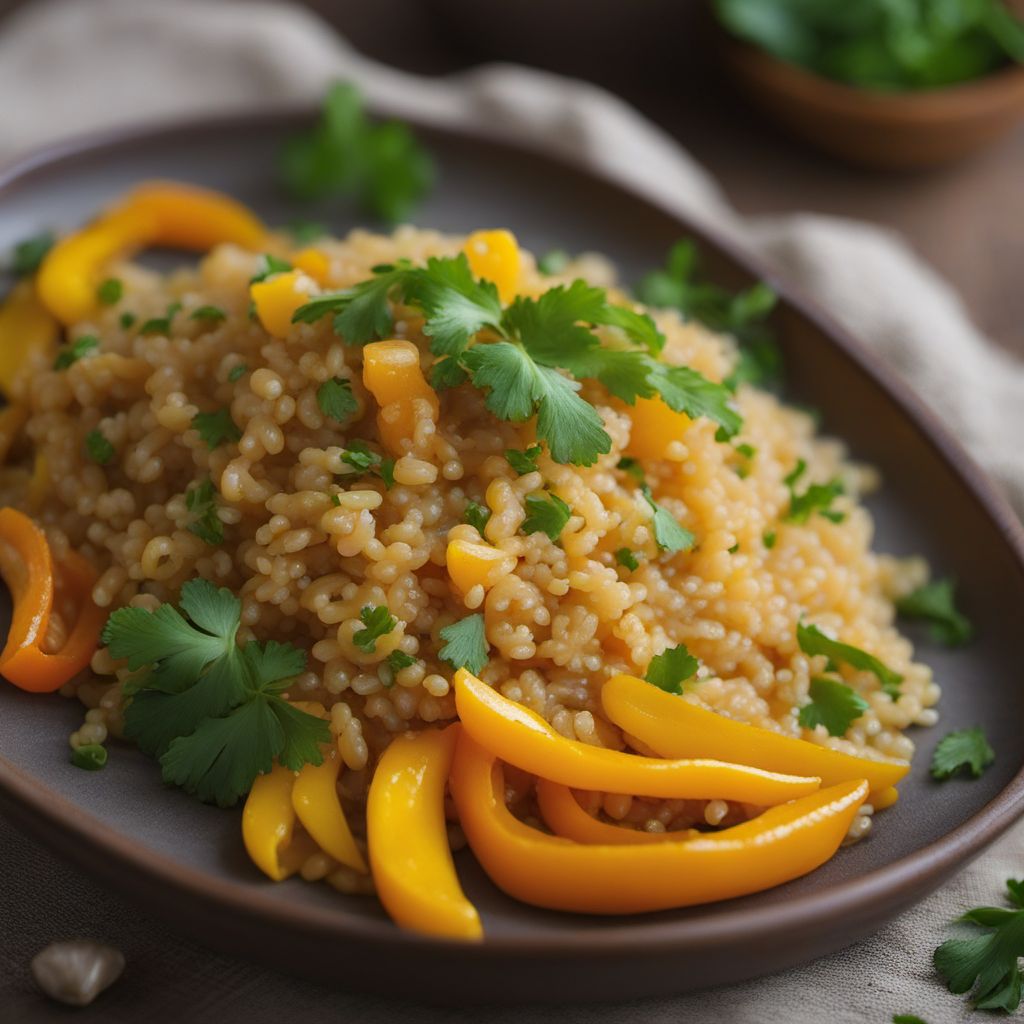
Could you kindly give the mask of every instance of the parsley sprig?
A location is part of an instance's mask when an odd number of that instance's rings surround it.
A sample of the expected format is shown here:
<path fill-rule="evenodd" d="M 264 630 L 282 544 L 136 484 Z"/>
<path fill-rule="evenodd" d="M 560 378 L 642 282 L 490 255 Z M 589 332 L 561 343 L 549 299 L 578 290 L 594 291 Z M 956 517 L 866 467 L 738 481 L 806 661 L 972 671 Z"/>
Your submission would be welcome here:
<path fill-rule="evenodd" d="M 644 678 L 649 683 L 669 693 L 682 694 L 684 689 L 684 683 L 696 674 L 701 664 L 688 650 L 685 644 L 679 644 L 653 657 L 650 661 Z"/>
<path fill-rule="evenodd" d="M 131 671 L 148 670 L 135 684 L 135 693 L 125 711 L 125 734 L 161 763 L 164 781 L 181 787 L 204 801 L 230 807 L 248 791 L 257 775 L 269 771 L 275 759 L 295 771 L 306 763 L 321 764 L 320 744 L 330 740 L 328 723 L 291 705 L 281 696 L 291 680 L 305 669 L 306 654 L 288 644 L 249 642 L 243 649 L 235 642 L 241 619 L 241 601 L 228 590 L 196 578 L 183 585 L 178 603 L 184 615 L 167 602 L 153 611 L 128 606 L 112 613 L 102 635 L 112 657 L 126 659 Z"/>
<path fill-rule="evenodd" d="M 895 602 L 898 613 L 906 618 L 923 620 L 929 624 L 932 639 L 947 646 L 958 646 L 968 643 L 974 635 L 973 624 L 955 607 L 955 582 L 951 579 L 940 579 L 925 584 Z"/>
<path fill-rule="evenodd" d="M 803 728 L 812 729 L 819 725 L 824 726 L 830 736 L 844 736 L 853 722 L 868 710 L 869 704 L 851 687 L 837 680 L 821 677 L 812 677 L 809 688 L 810 702 L 799 709 L 798 721 Z"/>
<path fill-rule="evenodd" d="M 977 778 L 995 761 L 995 753 L 981 728 L 975 727 L 950 732 L 937 745 L 933 754 L 931 765 L 931 775 L 937 780 L 945 780 L 962 773 Z"/>
<path fill-rule="evenodd" d="M 834 671 L 837 663 L 844 663 L 857 670 L 870 672 L 875 675 L 881 685 L 882 690 L 893 699 L 900 697 L 900 686 L 903 676 L 892 670 L 876 657 L 852 645 L 841 642 L 830 637 L 815 625 L 808 625 L 801 622 L 797 627 L 798 645 L 804 653 L 812 656 L 823 655 L 828 659 L 827 668 Z"/>
<path fill-rule="evenodd" d="M 783 521 L 796 524 L 806 523 L 812 514 L 817 513 L 834 523 L 841 523 L 845 518 L 845 513 L 831 508 L 832 502 L 845 492 L 841 480 L 835 479 L 823 484 L 811 484 L 801 493 L 797 493 L 796 486 L 808 469 L 805 460 L 799 459 L 793 470 L 783 480 L 790 493 L 790 507 L 783 517 Z"/>

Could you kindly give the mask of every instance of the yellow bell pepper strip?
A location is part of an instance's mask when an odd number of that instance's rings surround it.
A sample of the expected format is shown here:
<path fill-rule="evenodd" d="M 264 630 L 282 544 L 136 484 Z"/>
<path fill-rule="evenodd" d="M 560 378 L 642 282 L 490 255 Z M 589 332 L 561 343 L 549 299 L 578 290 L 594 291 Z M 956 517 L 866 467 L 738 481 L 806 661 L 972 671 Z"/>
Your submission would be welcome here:
<path fill-rule="evenodd" d="M 337 794 L 337 781 L 342 768 L 342 760 L 336 747 L 332 747 L 320 765 L 304 764 L 292 788 L 292 805 L 302 825 L 324 853 L 341 863 L 361 873 L 367 873 L 369 868 L 351 833 Z"/>
<path fill-rule="evenodd" d="M 491 545 L 457 539 L 449 542 L 446 552 L 446 563 L 449 576 L 457 588 L 464 594 L 468 593 L 475 585 L 482 585 L 487 590 L 515 568 L 517 561 L 516 557 Z"/>
<path fill-rule="evenodd" d="M 34 283 L 28 279 L 16 284 L 0 308 L 0 387 L 6 395 L 12 395 L 18 375 L 38 362 L 51 363 L 58 339 L 59 325 L 37 296 Z"/>
<path fill-rule="evenodd" d="M 474 276 L 493 282 L 497 288 L 500 300 L 506 304 L 514 299 L 519 290 L 521 274 L 521 257 L 517 240 L 511 232 L 503 229 L 477 231 L 469 235 L 463 247 Z"/>
<path fill-rule="evenodd" d="M 875 806 L 875 795 L 893 786 L 906 775 L 910 767 L 908 762 L 859 757 L 727 718 L 668 693 L 636 677 L 620 674 L 606 681 L 601 692 L 602 707 L 609 719 L 627 733 L 636 737 L 662 757 L 710 757 L 745 763 L 766 770 L 818 775 L 824 786 L 860 778 L 866 779 L 873 793 L 872 802 Z"/>
<path fill-rule="evenodd" d="M 630 437 L 626 450 L 629 455 L 642 460 L 656 460 L 665 458 L 670 444 L 682 437 L 692 421 L 686 414 L 674 411 L 659 398 L 639 398 L 632 407 L 624 407 L 632 422 Z"/>
<path fill-rule="evenodd" d="M 308 834 L 295 832 L 296 813 L 293 804 L 292 795 L 296 777 L 295 772 L 275 763 L 270 772 L 259 776 L 255 779 L 244 806 L 242 821 L 243 842 L 251 860 L 273 881 L 282 881 L 297 872 L 305 860 L 317 850 L 317 844 Z"/>
<path fill-rule="evenodd" d="M 463 894 L 455 872 L 445 827 L 444 795 L 458 732 L 457 725 L 444 730 L 428 729 L 416 734 L 408 733 L 393 740 L 382 755 L 371 782 L 367 806 L 369 853 L 375 885 L 380 899 L 390 916 L 402 927 L 425 934 L 464 940 L 480 940 L 483 931 L 476 909 Z"/>
<path fill-rule="evenodd" d="M 697 830 L 691 829 L 669 832 L 651 832 L 605 823 L 588 814 L 579 804 L 570 788 L 540 778 L 536 785 L 537 802 L 544 821 L 555 834 L 582 844 L 599 845 L 630 845 L 678 841 L 700 835 Z"/>
<path fill-rule="evenodd" d="M 85 558 L 70 550 L 62 562 L 56 579 L 50 548 L 44 533 L 28 516 L 8 506 L 0 510 L 0 574 L 11 593 L 14 607 L 6 644 L 0 655 L 0 675 L 23 690 L 36 693 L 53 692 L 70 680 L 88 665 L 98 645 L 107 614 L 92 601 L 91 593 L 98 575 Z M 59 596 L 70 595 L 76 607 L 76 616 L 61 651 L 49 654 L 43 650 L 59 582 Z"/>
<path fill-rule="evenodd" d="M 534 829 L 515 818 L 504 804 L 504 773 L 496 759 L 464 731 L 458 743 L 451 778 L 451 790 L 463 830 L 477 859 L 495 884 L 516 900 L 549 909 L 596 914 L 627 914 L 676 908 L 727 899 L 767 889 L 809 873 L 829 859 L 838 848 L 869 789 L 864 781 L 845 782 L 768 810 L 752 821 L 721 831 L 681 840 L 639 844 L 584 845 Z"/>
<path fill-rule="evenodd" d="M 225 195 L 193 185 L 170 182 L 151 182 L 138 187 L 113 208 L 80 231 L 61 240 L 51 249 L 40 268 L 36 282 L 39 296 L 45 307 L 64 324 L 72 324 L 89 316 L 96 307 L 96 287 L 108 262 L 143 246 L 151 245 L 205 251 L 220 243 L 231 242 L 252 250 L 262 249 L 267 229 L 247 208 Z"/>
<path fill-rule="evenodd" d="M 363 383 L 378 403 L 377 423 L 384 446 L 397 457 L 405 454 L 407 443 L 413 438 L 417 420 L 417 400 L 425 401 L 430 405 L 435 421 L 439 410 L 438 397 L 422 374 L 419 349 L 409 341 L 393 339 L 366 344 L 363 349 Z"/>
<path fill-rule="evenodd" d="M 819 788 L 819 778 L 770 773 L 757 768 L 711 760 L 664 760 L 598 747 L 564 738 L 536 713 L 510 700 L 462 668 L 454 676 L 457 712 L 466 733 L 501 759 L 535 775 L 570 787 L 622 794 L 683 799 L 719 798 L 767 806 L 804 796 Z"/>
<path fill-rule="evenodd" d="M 285 338 L 293 328 L 292 315 L 295 310 L 309 301 L 310 293 L 303 285 L 304 273 L 293 270 L 276 274 L 267 279 L 251 284 L 250 294 L 257 315 L 263 327 L 274 337 Z"/>
<path fill-rule="evenodd" d="M 304 272 L 321 286 L 326 283 L 329 271 L 329 264 L 327 256 L 320 250 L 313 248 L 306 248 L 295 253 L 291 256 L 290 261 L 294 267 Z"/>

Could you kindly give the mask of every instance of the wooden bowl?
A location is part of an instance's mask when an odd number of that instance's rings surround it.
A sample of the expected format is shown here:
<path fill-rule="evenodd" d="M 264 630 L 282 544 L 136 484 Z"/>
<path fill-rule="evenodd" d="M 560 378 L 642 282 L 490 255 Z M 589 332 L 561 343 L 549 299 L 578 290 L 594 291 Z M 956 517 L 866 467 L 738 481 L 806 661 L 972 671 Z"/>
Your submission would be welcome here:
<path fill-rule="evenodd" d="M 725 61 L 750 99 L 796 135 L 823 150 L 861 165 L 882 168 L 908 168 L 929 166 L 951 161 L 979 150 L 1010 131 L 1024 116 L 1024 66 L 1014 65 L 968 83 L 928 91 L 897 93 L 875 92 L 838 83 L 782 61 L 750 45 L 728 38 L 724 46 Z"/>

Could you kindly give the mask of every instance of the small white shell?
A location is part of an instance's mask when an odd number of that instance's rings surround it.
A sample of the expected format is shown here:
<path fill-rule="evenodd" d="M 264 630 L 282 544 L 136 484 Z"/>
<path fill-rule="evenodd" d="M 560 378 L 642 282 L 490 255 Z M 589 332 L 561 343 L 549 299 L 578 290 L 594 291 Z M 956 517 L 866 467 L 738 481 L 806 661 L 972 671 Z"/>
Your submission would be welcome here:
<path fill-rule="evenodd" d="M 119 978 L 125 967 L 125 959 L 120 950 L 87 939 L 52 943 L 37 954 L 31 962 L 31 971 L 38 986 L 50 998 L 73 1006 L 86 1006 Z"/>

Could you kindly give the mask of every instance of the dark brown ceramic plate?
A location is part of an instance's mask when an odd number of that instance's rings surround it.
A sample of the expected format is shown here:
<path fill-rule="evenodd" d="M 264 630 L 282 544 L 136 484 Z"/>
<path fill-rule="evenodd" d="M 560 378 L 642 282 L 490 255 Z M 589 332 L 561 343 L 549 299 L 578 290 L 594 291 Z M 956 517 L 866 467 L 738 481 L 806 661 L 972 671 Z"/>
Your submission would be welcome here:
<path fill-rule="evenodd" d="M 749 977 L 812 959 L 866 936 L 961 867 L 1024 811 L 1024 751 L 1019 740 L 1024 698 L 1018 675 L 1021 618 L 1024 613 L 1024 536 L 1012 513 L 943 427 L 861 347 L 778 281 L 783 298 L 776 322 L 783 336 L 792 398 L 820 408 L 826 429 L 847 439 L 855 455 L 882 468 L 887 487 L 871 504 L 878 520 L 877 548 L 899 554 L 922 553 L 961 581 L 966 609 L 980 626 L 977 642 L 955 654 L 921 643 L 945 690 L 940 727 L 915 731 L 919 754 L 899 804 L 879 816 L 875 833 L 805 879 L 757 896 L 685 911 L 621 918 L 592 918 L 538 911 L 509 901 L 489 883 L 468 855 L 459 855 L 459 871 L 484 920 L 488 939 L 476 947 L 429 940 L 396 930 L 372 899 L 344 897 L 321 885 L 268 883 L 247 860 L 239 839 L 239 814 L 207 807 L 162 786 L 155 766 L 132 749 L 116 747 L 103 773 L 84 773 L 68 764 L 66 739 L 82 713 L 74 703 L 0 687 L 0 806 L 11 820 L 111 886 L 213 945 L 341 985 L 424 999 L 489 1001 L 614 999 L 677 992 Z M 418 216 L 419 223 L 457 232 L 480 226 L 510 225 L 528 248 L 604 251 L 619 263 L 628 279 L 657 262 L 682 233 L 699 237 L 719 278 L 729 283 L 748 282 L 764 273 L 722 244 L 620 189 L 528 151 L 451 133 L 423 129 L 440 165 L 440 185 Z M 271 170 L 275 148 L 303 119 L 279 114 L 129 134 L 55 149 L 6 172 L 0 179 L 0 248 L 44 226 L 71 227 L 137 180 L 157 176 L 196 181 L 235 193 L 274 223 L 302 216 L 326 220 L 339 232 L 355 223 L 347 209 L 296 211 L 274 194 Z M 980 780 L 932 784 L 927 777 L 928 758 L 945 728 L 982 724 L 1000 757 Z"/>

